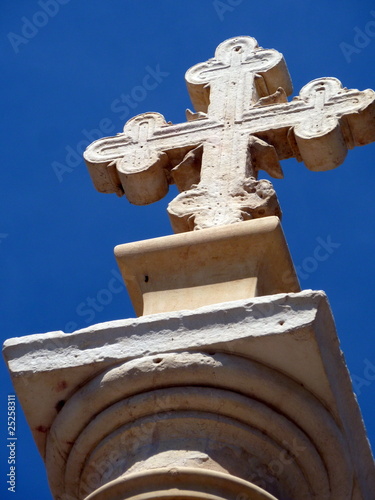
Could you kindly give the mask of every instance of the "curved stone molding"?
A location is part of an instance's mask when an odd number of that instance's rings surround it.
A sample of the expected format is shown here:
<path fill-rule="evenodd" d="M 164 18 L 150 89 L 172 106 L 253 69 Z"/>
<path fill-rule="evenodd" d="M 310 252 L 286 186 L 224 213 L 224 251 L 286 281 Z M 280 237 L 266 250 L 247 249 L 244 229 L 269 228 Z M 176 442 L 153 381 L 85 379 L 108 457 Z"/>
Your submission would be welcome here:
<path fill-rule="evenodd" d="M 80 478 L 80 493 L 77 498 L 84 498 L 88 492 L 105 483 L 107 479 L 98 478 L 98 464 L 105 467 L 106 472 L 112 472 L 108 480 L 130 473 L 159 467 L 170 468 L 176 466 L 188 466 L 221 471 L 254 482 L 279 498 L 292 498 L 309 499 L 314 492 L 322 494 L 320 498 L 328 498 L 328 492 L 325 469 L 323 475 L 313 474 L 322 483 L 315 487 L 310 484 L 311 476 L 306 478 L 298 463 L 282 446 L 278 446 L 266 433 L 262 433 L 233 419 L 202 412 L 182 412 L 174 411 L 169 414 L 161 414 L 136 421 L 119 429 L 104 440 L 89 456 Z M 135 456 L 138 461 L 123 474 L 124 468 L 129 466 L 129 460 L 120 458 L 122 454 Z M 284 452 L 288 458 L 288 466 L 277 467 L 275 457 L 280 457 Z M 128 448 L 128 441 L 132 442 L 135 430 L 136 435 L 142 437 L 142 443 Z M 116 463 L 111 457 L 119 458 Z"/>
<path fill-rule="evenodd" d="M 89 382 L 72 396 L 56 418 L 47 440 L 46 459 L 51 487 L 57 499 L 64 499 L 64 493 L 80 499 L 106 482 L 144 467 L 153 468 L 163 463 L 167 469 L 174 463 L 184 466 L 192 465 L 234 474 L 245 480 L 257 483 L 281 500 L 292 498 L 309 499 L 314 495 L 321 500 L 330 498 L 351 499 L 353 473 L 349 455 L 340 430 L 325 407 L 312 394 L 288 377 L 256 362 L 228 354 L 181 353 L 163 355 L 134 360 L 109 369 Z M 234 455 L 239 458 L 234 462 L 245 463 L 249 466 L 231 471 Z M 229 457 L 226 463 L 224 450 L 230 449 Z"/>
<path fill-rule="evenodd" d="M 135 500 L 150 500 L 156 498 L 160 499 L 191 500 L 278 500 L 257 486 L 226 474 L 213 471 L 174 467 L 168 470 L 155 470 L 132 475 L 116 480 L 101 488 L 87 498 L 87 500 Z"/>
<path fill-rule="evenodd" d="M 263 453 L 268 440 L 268 447 L 273 451 L 263 461 L 272 465 L 274 457 L 279 457 L 292 470 L 297 464 L 299 469 L 294 471 L 294 477 L 300 475 L 299 468 L 308 478 L 309 483 L 319 485 L 320 495 L 324 498 L 323 492 L 328 490 L 328 481 L 324 465 L 319 455 L 309 439 L 300 429 L 284 417 L 261 403 L 232 392 L 202 387 L 180 387 L 148 392 L 129 398 L 110 407 L 97 416 L 80 435 L 71 451 L 67 464 L 65 478 L 67 491 L 77 494 L 73 484 L 78 482 L 77 473 L 83 469 L 86 458 L 90 456 L 86 463 L 107 464 L 107 469 L 115 473 L 113 464 L 105 458 L 111 455 L 111 450 L 103 451 L 103 448 L 117 449 L 116 442 L 120 443 L 122 460 L 115 465 L 131 472 L 140 468 L 148 469 L 156 461 L 147 459 L 152 441 L 152 434 L 158 433 L 158 453 L 154 450 L 159 466 L 162 460 L 161 453 L 168 451 L 162 449 L 161 430 L 170 419 L 177 420 L 173 425 L 180 434 L 179 442 L 185 441 L 185 446 L 192 442 L 192 431 L 200 421 L 200 439 L 196 438 L 198 452 L 189 457 L 187 452 L 171 454 L 171 464 L 163 458 L 166 467 L 175 464 L 179 459 L 192 461 L 196 467 L 211 467 L 220 469 L 248 480 L 253 480 L 256 476 L 251 468 L 259 461 L 249 455 L 247 461 L 240 447 L 249 440 L 247 436 L 252 436 L 251 441 L 253 448 L 258 441 L 258 456 Z M 226 424 L 221 423 L 220 428 L 229 427 L 238 435 L 241 431 L 244 436 L 234 438 L 228 443 L 226 437 L 229 433 L 219 430 L 219 420 L 215 420 L 215 413 L 227 418 Z M 81 476 L 83 485 L 91 477 L 94 481 L 98 479 L 98 473 L 94 466 L 88 465 L 88 470 Z M 193 417 L 187 415 L 194 410 L 195 420 L 184 434 L 182 430 L 189 418 L 191 423 Z M 275 482 L 275 478 L 267 472 L 269 485 Z M 204 452 L 210 439 L 210 457 Z M 224 443 L 227 449 L 231 448 L 233 453 L 223 453 Z M 167 426 L 167 439 L 171 438 L 170 427 Z M 214 421 L 217 426 L 212 436 L 212 425 Z M 275 461 L 275 467 L 279 468 L 281 463 Z M 140 465 L 136 463 L 135 456 L 139 457 Z M 249 426 L 243 431 L 241 424 Z M 218 445 L 214 439 L 219 435 Z M 289 489 L 293 490 L 293 485 L 289 485 Z M 309 484 L 304 489 L 309 491 Z"/>

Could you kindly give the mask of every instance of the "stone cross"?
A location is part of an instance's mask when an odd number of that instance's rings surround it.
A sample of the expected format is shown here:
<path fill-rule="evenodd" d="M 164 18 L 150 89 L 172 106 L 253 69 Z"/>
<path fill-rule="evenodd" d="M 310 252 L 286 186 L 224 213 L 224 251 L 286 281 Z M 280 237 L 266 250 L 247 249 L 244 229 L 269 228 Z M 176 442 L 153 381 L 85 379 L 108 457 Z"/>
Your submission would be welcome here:
<path fill-rule="evenodd" d="M 375 93 L 371 90 L 347 90 L 336 78 L 319 78 L 308 83 L 290 103 L 286 97 L 292 93 L 292 85 L 283 56 L 275 50 L 260 48 L 254 38 L 242 36 L 227 40 L 217 47 L 214 58 L 194 66 L 186 74 L 188 90 L 196 112 L 187 111 L 187 122 L 178 124 L 167 123 L 161 114 L 152 112 L 139 115 L 126 122 L 123 133 L 96 141 L 87 148 L 84 157 L 95 186 L 100 192 L 125 194 L 130 202 L 139 205 L 152 203 L 162 198 L 168 192 L 169 184 L 175 183 L 181 193 L 167 206 L 173 228 L 177 232 L 229 224 L 248 219 L 281 214 L 272 184 L 267 180 L 257 180 L 257 172 L 262 169 L 277 179 L 283 176 L 279 161 L 291 157 L 304 162 L 309 169 L 319 171 L 335 168 L 343 162 L 348 149 L 375 141 Z"/>

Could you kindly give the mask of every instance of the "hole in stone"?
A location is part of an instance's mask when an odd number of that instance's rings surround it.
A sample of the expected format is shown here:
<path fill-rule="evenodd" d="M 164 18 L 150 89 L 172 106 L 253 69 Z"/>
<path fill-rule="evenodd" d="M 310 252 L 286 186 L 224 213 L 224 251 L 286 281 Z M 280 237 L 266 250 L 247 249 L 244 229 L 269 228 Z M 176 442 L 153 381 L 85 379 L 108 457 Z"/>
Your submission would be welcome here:
<path fill-rule="evenodd" d="M 235 45 L 234 50 L 237 52 L 241 51 L 241 46 L 236 46 Z"/>
<path fill-rule="evenodd" d="M 282 325 L 286 322 L 284 320 L 280 320 L 279 323 L 279 325 Z"/>
<path fill-rule="evenodd" d="M 60 400 L 60 402 L 59 400 L 55 406 L 55 408 L 57 412 L 60 412 L 63 407 L 65 404 L 65 400 Z"/>
<path fill-rule="evenodd" d="M 158 364 L 163 361 L 163 358 L 154 358 L 153 361 L 154 363 Z"/>
<path fill-rule="evenodd" d="M 144 277 L 144 282 L 148 283 L 147 282 L 149 281 L 149 277 L 150 276 L 146 275 Z"/>

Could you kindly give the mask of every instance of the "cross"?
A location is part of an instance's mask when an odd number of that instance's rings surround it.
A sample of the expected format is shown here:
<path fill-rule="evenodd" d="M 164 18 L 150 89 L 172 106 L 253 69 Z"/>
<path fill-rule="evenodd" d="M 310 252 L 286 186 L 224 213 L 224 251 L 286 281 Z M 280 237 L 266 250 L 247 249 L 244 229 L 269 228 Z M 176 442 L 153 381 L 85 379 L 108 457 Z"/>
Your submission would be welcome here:
<path fill-rule="evenodd" d="M 292 85 L 283 56 L 278 51 L 260 48 L 253 37 L 242 36 L 226 40 L 217 47 L 214 57 L 187 70 L 186 79 L 189 93 L 196 112 L 187 111 L 187 122 L 172 125 L 159 113 L 145 113 L 134 117 L 125 124 L 123 133 L 96 141 L 87 148 L 84 157 L 95 186 L 100 192 L 125 194 L 130 202 L 139 205 L 152 203 L 162 198 L 168 192 L 169 184 L 175 183 L 181 193 L 167 206 L 174 232 L 179 232 L 228 224 L 248 219 L 281 214 L 277 199 L 271 183 L 267 180 L 257 180 L 258 170 L 264 170 L 277 179 L 283 176 L 279 161 L 292 157 L 304 162 L 309 169 L 319 171 L 335 168 L 344 161 L 348 149 L 375 141 L 375 93 L 371 90 L 360 91 L 343 88 L 339 80 L 332 78 L 316 79 L 307 84 L 290 103 L 286 97 L 292 93 Z"/>

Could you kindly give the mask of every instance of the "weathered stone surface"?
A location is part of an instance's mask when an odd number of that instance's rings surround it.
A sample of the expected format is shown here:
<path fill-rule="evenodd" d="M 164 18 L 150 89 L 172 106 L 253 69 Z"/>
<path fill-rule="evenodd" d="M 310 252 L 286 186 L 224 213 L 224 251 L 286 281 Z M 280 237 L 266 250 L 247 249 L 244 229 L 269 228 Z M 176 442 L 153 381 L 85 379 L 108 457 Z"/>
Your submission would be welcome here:
<path fill-rule="evenodd" d="M 338 344 L 333 321 L 325 295 L 321 292 L 304 291 L 299 293 L 273 295 L 209 306 L 197 310 L 154 315 L 102 324 L 70 334 L 54 333 L 7 340 L 4 351 L 17 393 L 39 448 L 46 463 L 51 487 L 56 499 L 67 500 L 89 498 L 93 500 L 129 498 L 124 491 L 146 496 L 139 484 L 150 484 L 146 492 L 156 491 L 163 482 L 174 488 L 173 473 L 209 475 L 208 483 L 213 485 L 215 475 L 227 474 L 227 488 L 238 493 L 236 484 L 230 485 L 231 477 L 246 482 L 248 495 L 255 484 L 260 488 L 258 498 L 269 498 L 266 492 L 279 500 L 305 500 L 314 498 L 334 500 L 371 500 L 375 477 L 372 458 L 360 414 Z"/>
<path fill-rule="evenodd" d="M 309 169 L 319 171 L 335 168 L 343 162 L 349 148 L 369 143 L 375 140 L 375 93 L 371 90 L 347 90 L 336 78 L 321 78 L 308 83 L 290 103 L 286 97 L 292 93 L 292 84 L 282 55 L 275 50 L 267 50 L 259 47 L 255 39 L 243 36 L 227 40 L 217 47 L 214 58 L 192 67 L 186 74 L 188 89 L 197 113 L 187 112 L 187 123 L 169 124 L 159 113 L 145 113 L 127 121 L 122 134 L 96 141 L 89 146 L 84 156 L 95 186 L 101 192 L 124 194 L 134 204 L 147 204 L 158 200 L 167 193 L 169 184 L 175 182 L 182 193 L 171 202 L 168 209 L 174 231 L 180 232 L 234 223 L 243 220 L 281 214 L 275 193 L 269 181 L 256 179 L 258 171 L 262 169 L 277 178 L 283 177 L 279 160 L 294 157 L 304 162 Z"/>
<path fill-rule="evenodd" d="M 191 232 L 120 245 L 115 248 L 115 255 L 136 313 L 142 315 L 186 309 L 193 309 L 205 305 L 263 295 L 285 292 L 296 292 L 300 290 L 298 281 L 278 217 L 267 217 L 226 226 Z"/>

